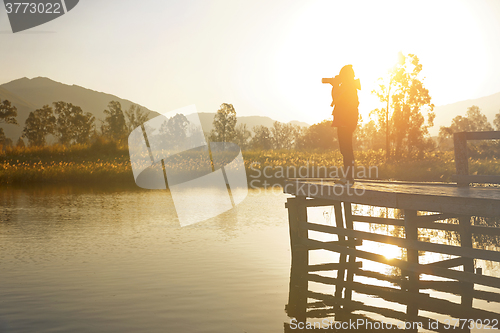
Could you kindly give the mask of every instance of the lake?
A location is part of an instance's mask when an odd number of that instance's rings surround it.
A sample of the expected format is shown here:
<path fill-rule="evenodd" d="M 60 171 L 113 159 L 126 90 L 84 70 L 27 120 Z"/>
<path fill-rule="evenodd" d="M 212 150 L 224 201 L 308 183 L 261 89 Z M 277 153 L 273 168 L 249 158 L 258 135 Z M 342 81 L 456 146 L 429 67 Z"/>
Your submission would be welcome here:
<path fill-rule="evenodd" d="M 285 195 L 276 190 L 250 190 L 248 197 L 235 208 L 207 221 L 181 228 L 169 192 L 122 189 L 105 189 L 66 187 L 32 187 L 24 189 L 4 188 L 0 194 L 0 332 L 272 332 L 284 332 L 284 323 L 291 322 L 284 309 L 289 302 L 291 256 Z M 310 209 L 309 217 L 331 224 L 331 207 Z M 362 248 L 378 246 L 378 252 L 390 257 L 401 257 L 400 248 L 389 245 L 377 245 L 367 242 Z M 311 263 L 331 262 L 339 257 L 324 251 L 315 251 L 309 255 Z M 378 298 L 359 296 L 358 300 L 370 305 L 395 307 Z M 497 275 L 498 265 L 478 262 L 486 274 Z M 387 274 L 388 266 L 367 263 L 362 267 Z M 499 311 L 499 303 L 491 302 L 477 303 L 480 308 Z M 436 255 L 422 254 L 422 262 L 437 260 Z M 332 292 L 331 287 L 321 286 L 320 291 Z M 433 317 L 442 320 L 445 316 L 437 315 Z M 453 296 L 444 296 L 448 300 L 453 300 Z"/>
<path fill-rule="evenodd" d="M 285 194 L 252 190 L 245 201 L 232 210 L 205 222 L 180 228 L 172 202 L 165 191 L 100 190 L 67 188 L 57 189 L 4 189 L 0 196 L 0 331 L 6 332 L 280 332 L 287 318 L 283 308 L 287 302 L 290 267 L 290 254 Z"/>

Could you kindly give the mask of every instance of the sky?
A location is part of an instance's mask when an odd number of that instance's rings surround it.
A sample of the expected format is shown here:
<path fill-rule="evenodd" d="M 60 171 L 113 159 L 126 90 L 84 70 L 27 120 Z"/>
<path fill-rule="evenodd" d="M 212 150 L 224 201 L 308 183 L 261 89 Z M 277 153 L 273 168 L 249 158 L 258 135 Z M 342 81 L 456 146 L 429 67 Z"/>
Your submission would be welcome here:
<path fill-rule="evenodd" d="M 302 1 L 280 0 L 226 1 L 110 0 L 81 0 L 75 8 L 56 20 L 20 33 L 12 34 L 4 7 L 0 7 L 0 60 L 3 65 L 0 74 L 0 84 L 24 77 L 47 77 L 66 84 L 74 84 L 127 99 L 159 112 L 168 112 L 194 103 L 199 112 L 216 112 L 222 102 L 233 104 L 238 116 L 261 115 L 285 122 L 297 120 L 312 124 L 331 117 L 331 86 L 321 83 L 321 78 L 335 76 L 343 65 L 352 64 L 357 77 L 361 80 L 360 111 L 365 121 L 373 108 L 382 107 L 371 92 L 377 85 L 377 79 L 385 75 L 396 62 L 398 52 L 417 54 L 423 67 L 422 74 L 435 106 L 500 93 L 500 0 L 408 1 Z"/>

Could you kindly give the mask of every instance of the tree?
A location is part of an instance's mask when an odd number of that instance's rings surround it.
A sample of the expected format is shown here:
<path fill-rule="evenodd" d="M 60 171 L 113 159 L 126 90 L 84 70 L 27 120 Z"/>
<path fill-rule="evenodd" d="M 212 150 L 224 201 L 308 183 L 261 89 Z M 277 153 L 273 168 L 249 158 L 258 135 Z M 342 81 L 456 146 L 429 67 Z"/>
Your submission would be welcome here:
<path fill-rule="evenodd" d="M 55 134 L 59 137 L 60 144 L 69 145 L 75 143 L 84 143 L 89 142 L 95 118 L 91 113 L 83 113 L 82 109 L 78 106 L 73 105 L 73 104 L 60 101 L 53 103 L 56 116 L 57 114 Z"/>
<path fill-rule="evenodd" d="M 235 140 L 236 134 L 236 124 L 237 120 L 236 116 L 236 112 L 232 104 L 223 103 L 215 116 L 213 121 L 213 125 L 214 129 L 210 132 L 210 141 L 215 142 L 231 142 Z"/>
<path fill-rule="evenodd" d="M 298 127 L 291 124 L 285 124 L 275 121 L 271 130 L 273 146 L 273 149 L 291 149 L 294 147 L 297 136 Z"/>
<path fill-rule="evenodd" d="M 384 135 L 385 133 L 385 129 L 378 129 L 376 124 L 374 120 L 370 120 L 367 124 L 359 124 L 354 133 L 353 144 L 355 150 L 369 150 L 367 149 L 379 150 L 385 148 L 385 139 Z"/>
<path fill-rule="evenodd" d="M 500 131 L 500 112 L 495 115 L 494 123 L 493 121 L 496 130 L 499 131 Z"/>
<path fill-rule="evenodd" d="M 467 109 L 465 117 L 459 115 L 453 118 L 450 127 L 441 126 L 439 133 L 439 144 L 442 149 L 451 148 L 452 146 L 452 139 L 453 133 L 462 132 L 490 131 L 494 129 L 488 121 L 486 116 L 482 113 L 480 107 L 473 105 Z"/>
<path fill-rule="evenodd" d="M 163 141 L 162 142 L 162 147 L 168 147 L 172 149 L 180 149 L 186 141 L 188 134 L 189 122 L 185 115 L 181 114 L 177 114 L 170 118 L 163 123 L 160 128 L 159 132 Z"/>
<path fill-rule="evenodd" d="M 104 112 L 106 115 L 103 126 L 103 135 L 114 140 L 118 141 L 123 139 L 127 134 L 127 127 L 124 113 L 121 107 L 121 104 L 117 101 L 111 101 L 108 105 L 108 109 L 104 110 Z"/>
<path fill-rule="evenodd" d="M 246 124 L 239 124 L 236 128 L 235 133 L 236 131 L 235 136 L 234 143 L 235 143 L 243 150 L 248 148 L 250 139 L 251 139 L 252 133 L 247 128 Z"/>
<path fill-rule="evenodd" d="M 468 131 L 491 131 L 494 129 L 488 121 L 486 116 L 482 113 L 480 108 L 478 106 L 472 105 L 474 106 L 469 107 L 466 114 L 466 118 L 468 119 L 469 123 L 469 127 Z"/>
<path fill-rule="evenodd" d="M 18 124 L 16 119 L 17 115 L 17 108 L 11 104 L 11 102 L 7 100 L 1 101 L 0 99 L 0 123 L 11 124 L 19 125 Z"/>
<path fill-rule="evenodd" d="M 12 145 L 12 141 L 11 139 L 6 137 L 5 134 L 2 127 L 1 129 L 0 127 L 0 150 L 5 148 L 6 147 L 11 147 Z"/>
<path fill-rule="evenodd" d="M 16 142 L 16 147 L 20 147 L 21 148 L 25 147 L 25 145 L 24 141 L 22 137 L 19 137 L 17 143 Z"/>
<path fill-rule="evenodd" d="M 125 111 L 126 121 L 126 125 L 129 133 L 136 128 L 146 122 L 149 118 L 149 112 L 145 112 L 141 107 L 135 104 L 131 105 L 128 111 Z"/>
<path fill-rule="evenodd" d="M 55 133 L 55 127 L 56 119 L 54 115 L 54 110 L 49 105 L 45 105 L 40 109 L 38 109 L 30 113 L 25 123 L 22 136 L 28 139 L 29 146 L 44 146 L 46 143 L 46 135 Z"/>
<path fill-rule="evenodd" d="M 253 129 L 254 135 L 251 139 L 249 144 L 252 149 L 264 150 L 268 150 L 272 149 L 272 145 L 273 146 L 271 133 L 268 127 L 261 125 L 259 126 L 254 126 Z"/>
<path fill-rule="evenodd" d="M 331 127 L 331 120 L 323 120 L 322 122 L 315 124 L 306 129 L 304 134 L 301 138 L 297 144 L 297 148 L 304 149 L 316 149 L 333 150 L 338 148 L 337 135 L 336 133 L 337 131 L 336 127 Z"/>
<path fill-rule="evenodd" d="M 374 110 L 374 112 L 378 117 L 379 128 L 386 127 L 388 121 L 389 154 L 392 150 L 395 156 L 399 157 L 404 154 L 411 155 L 415 149 L 421 152 L 429 148 L 429 134 L 428 129 L 433 126 L 435 115 L 433 111 L 434 106 L 431 102 L 431 98 L 428 91 L 423 84 L 423 78 L 420 78 L 422 67 L 417 56 L 412 54 L 405 56 L 401 54 L 401 60 L 389 73 L 388 78 L 384 81 L 389 83 L 385 84 L 382 78 L 378 89 L 373 91 L 377 96 L 381 102 L 387 105 L 386 108 Z M 422 111 L 427 111 L 427 121 L 426 121 Z M 388 110 L 392 109 L 392 115 Z"/>
<path fill-rule="evenodd" d="M 0 145 L 4 142 L 6 138 L 3 128 L 0 128 Z"/>

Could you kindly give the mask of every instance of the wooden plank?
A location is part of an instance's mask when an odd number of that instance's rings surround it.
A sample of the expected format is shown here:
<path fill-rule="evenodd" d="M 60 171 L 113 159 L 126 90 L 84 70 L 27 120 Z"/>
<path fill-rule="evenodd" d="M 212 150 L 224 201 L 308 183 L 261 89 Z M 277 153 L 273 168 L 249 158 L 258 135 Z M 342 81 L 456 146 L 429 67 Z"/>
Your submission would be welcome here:
<path fill-rule="evenodd" d="M 448 223 L 430 222 L 423 222 L 418 224 L 418 228 L 431 229 L 437 230 L 454 231 L 459 231 L 459 225 L 457 224 Z"/>
<path fill-rule="evenodd" d="M 352 240 L 348 240 L 330 241 L 326 243 L 336 244 L 339 245 L 352 247 L 357 246 L 361 246 L 362 244 L 362 239 L 356 239 Z M 308 250 L 319 250 L 322 248 L 319 248 L 307 247 Z"/>
<path fill-rule="evenodd" d="M 398 289 L 365 284 L 358 282 L 353 282 L 349 284 L 353 290 L 359 293 L 379 297 L 388 301 L 415 307 L 413 310 L 425 310 L 437 313 L 450 315 L 453 317 L 466 318 L 462 315 L 466 312 L 474 318 L 494 318 L 500 318 L 500 314 L 495 312 L 473 308 L 442 299 L 431 297 L 427 294 L 423 293 L 417 293 L 409 295 L 405 291 Z M 319 283 L 331 285 L 338 283 L 337 279 L 329 277 L 322 276 L 315 274 L 308 274 L 308 280 Z"/>
<path fill-rule="evenodd" d="M 406 292 L 402 290 L 393 288 L 365 284 L 358 282 L 344 282 L 348 286 L 354 291 L 358 293 L 379 297 L 387 301 L 394 302 L 407 305 L 409 307 L 413 307 L 413 312 L 409 315 L 414 318 L 406 319 L 414 322 L 417 318 L 417 314 L 419 309 L 452 316 L 458 318 L 465 318 L 464 315 L 470 315 L 469 319 L 474 318 L 486 319 L 487 318 L 500 318 L 500 314 L 495 312 L 469 307 L 468 305 L 458 304 L 447 300 L 431 297 L 427 294 L 423 293 L 413 293 L 410 295 Z M 308 274 L 308 280 L 319 283 L 331 285 L 336 285 L 339 281 L 335 278 L 323 276 L 315 274 Z M 418 284 L 414 286 L 418 289 Z"/>
<path fill-rule="evenodd" d="M 461 133 L 465 133 L 466 139 L 467 140 L 495 140 L 500 139 L 500 131 L 482 131 L 480 132 L 463 132 Z"/>
<path fill-rule="evenodd" d="M 335 285 L 342 283 L 359 293 L 380 297 L 388 301 L 395 302 L 407 305 L 412 303 L 416 299 L 409 298 L 407 292 L 403 290 L 394 288 L 373 285 L 352 281 L 347 282 L 345 281 L 340 281 L 336 278 L 328 277 L 310 273 L 308 276 L 308 281 L 330 285 Z M 430 297 L 428 294 L 416 293 L 414 296 L 412 293 L 412 297 L 417 298 L 422 298 L 428 301 Z"/>
<path fill-rule="evenodd" d="M 335 218 L 335 222 L 336 228 L 340 230 L 344 230 L 344 218 L 343 218 L 341 202 L 339 201 L 334 203 Z M 337 276 L 339 283 L 335 287 L 335 297 L 339 298 L 343 298 L 343 292 L 344 286 L 343 282 L 345 277 L 345 270 L 343 269 L 337 271 Z M 341 265 L 345 265 L 347 262 L 347 257 L 344 253 L 340 253 L 339 262 Z M 339 241 L 347 241 L 346 237 L 343 235 L 337 234 Z"/>
<path fill-rule="evenodd" d="M 372 241 L 389 244 L 396 245 L 403 248 L 440 253 L 466 257 L 500 262 L 500 252 L 480 249 L 468 248 L 463 248 L 456 246 L 418 241 L 401 238 L 356 230 L 341 229 L 336 227 L 316 224 L 312 223 L 307 223 L 306 225 L 308 229 L 316 231 L 345 236 L 360 238 Z"/>
<path fill-rule="evenodd" d="M 498 227 L 478 226 L 474 225 L 476 226 L 471 226 L 470 229 L 473 234 L 477 234 L 492 235 L 500 236 L 500 228 Z"/>
<path fill-rule="evenodd" d="M 452 231 L 459 231 L 459 225 L 450 223 L 435 223 L 430 221 L 447 219 L 455 217 L 457 214 L 434 214 L 432 215 L 425 215 L 417 216 L 416 221 L 418 224 L 418 228 Z M 353 215 L 353 220 L 357 222 L 379 224 L 385 225 L 404 226 L 404 220 L 400 219 L 383 218 L 358 215 Z M 471 226 L 471 232 L 475 233 L 491 235 L 500 235 L 500 227 L 475 226 Z"/>
<path fill-rule="evenodd" d="M 461 305 L 445 300 L 434 298 L 419 300 L 417 300 L 419 309 L 446 315 L 451 315 L 452 318 L 463 319 L 496 319 L 500 318 L 498 313 L 480 309 L 473 308 L 472 311 L 466 310 Z M 382 315 L 389 318 L 397 319 L 404 322 L 408 321 L 408 318 L 406 314 L 402 312 L 381 307 L 369 306 L 357 301 L 341 300 L 337 300 L 330 295 L 309 291 L 308 292 L 308 297 L 310 298 L 317 299 L 328 305 L 347 305 L 356 311 L 362 311 Z M 422 322 L 424 328 L 430 329 L 426 325 L 432 319 L 418 315 L 414 320 L 417 322 Z M 444 329 L 444 325 L 440 324 L 441 329 L 438 329 L 439 332 L 448 332 L 450 329 Z M 447 310 L 451 308 L 451 312 Z M 432 302 L 429 304 L 426 302 Z"/>
<path fill-rule="evenodd" d="M 299 194 L 320 199 L 344 201 L 359 204 L 384 207 L 446 213 L 451 213 L 459 215 L 468 215 L 488 217 L 500 217 L 500 189 L 483 187 L 459 187 L 386 184 L 378 184 L 374 182 L 355 183 L 352 188 L 341 190 L 342 186 L 337 185 L 326 182 L 314 182 L 286 181 L 284 188 L 285 193 L 297 195 Z"/>
<path fill-rule="evenodd" d="M 420 290 L 425 289 L 429 289 L 459 295 L 464 294 L 464 289 L 463 287 L 464 283 L 456 281 L 446 281 L 424 280 L 418 280 L 418 286 Z M 360 276 L 372 278 L 383 281 L 387 281 L 396 285 L 406 285 L 409 281 L 401 277 L 384 274 L 372 271 L 364 270 L 360 268 L 356 268 L 353 273 L 357 276 Z M 473 298 L 496 302 L 500 302 L 500 294 L 498 293 L 478 290 L 472 290 L 471 293 Z M 442 266 L 434 265 L 435 263 L 427 264 L 425 266 L 433 266 L 440 267 Z"/>
<path fill-rule="evenodd" d="M 308 266 L 308 270 L 309 272 L 320 271 L 326 271 L 342 269 L 353 269 L 362 267 L 362 262 L 356 262 L 352 263 L 348 263 L 344 264 L 336 263 L 328 263 L 324 264 L 310 265 Z"/>
<path fill-rule="evenodd" d="M 335 305 L 342 305 L 346 306 L 349 305 L 349 309 L 355 310 L 359 310 L 361 306 L 365 306 L 362 302 L 345 299 L 338 299 L 326 294 L 308 291 L 308 297 L 321 300 L 327 304 L 332 306 Z M 384 308 L 380 307 L 372 307 L 370 312 L 381 314 L 386 316 L 403 320 L 405 319 L 406 315 L 404 312 L 397 311 Z M 396 300 L 389 296 L 390 300 L 391 298 L 393 302 Z M 358 288 L 356 288 L 356 292 L 359 292 Z M 333 283 L 326 283 L 331 285 Z M 325 279 L 324 282 L 328 282 Z M 374 295 L 379 296 L 375 293 Z M 370 295 L 373 293 L 369 293 Z"/>
<path fill-rule="evenodd" d="M 477 284 L 496 288 L 500 288 L 500 278 L 482 275 L 436 267 L 429 266 L 411 263 L 395 258 L 389 259 L 382 255 L 369 252 L 357 249 L 352 249 L 332 244 L 326 244 L 323 242 L 312 240 L 305 241 L 310 244 L 319 243 L 323 243 L 324 245 L 324 249 L 335 252 L 355 255 L 360 258 L 396 267 L 407 270 L 411 270 L 419 273 L 424 274 L 458 280 L 464 282 L 471 282 Z M 315 244 L 314 246 L 319 246 L 319 244 Z"/>
<path fill-rule="evenodd" d="M 347 229 L 352 230 L 354 229 L 353 223 L 352 208 L 351 203 L 347 202 L 344 202 L 344 211 L 346 227 Z M 346 287 L 345 294 L 345 298 L 351 300 L 352 298 L 352 289 L 348 286 Z M 347 270 L 347 275 L 346 280 L 348 283 L 353 281 L 353 271 L 351 270 Z M 349 255 L 349 258 L 348 262 L 352 264 L 356 262 L 356 257 L 352 255 Z M 353 237 L 349 237 L 348 240 L 353 241 L 356 239 Z M 351 246 L 350 247 L 354 248 L 357 246 Z"/>
<path fill-rule="evenodd" d="M 390 180 L 376 179 L 372 179 L 358 178 L 360 179 L 355 179 L 356 183 L 366 183 L 382 185 L 395 185 L 393 184 L 402 185 L 408 185 L 429 186 L 443 186 L 456 187 L 456 184 L 451 183 L 447 182 L 422 182 L 412 181 Z M 288 181 L 314 182 L 326 182 L 333 183 L 339 180 L 339 178 L 310 178 L 304 177 L 302 178 L 287 178 Z"/>
<path fill-rule="evenodd" d="M 441 220 L 445 220 L 450 219 L 456 217 L 456 214 L 450 213 L 438 213 L 440 214 L 421 215 L 416 217 L 415 219 L 416 223 L 428 223 Z"/>
<path fill-rule="evenodd" d="M 307 289 L 307 281 L 306 277 L 308 265 L 308 252 L 307 247 L 304 243 L 304 240 L 307 240 L 307 230 L 303 227 L 307 219 L 307 209 L 304 205 L 305 201 L 305 197 L 287 198 L 289 221 L 289 227 L 291 247 L 291 260 L 292 258 L 290 277 L 289 300 L 286 309 L 288 315 L 295 318 L 299 321 L 306 321 L 306 313 L 307 297 L 303 291 Z"/>
<path fill-rule="evenodd" d="M 418 272 L 413 271 L 403 272 L 408 276 L 408 282 L 406 290 L 409 294 L 404 296 L 409 300 L 406 311 L 408 317 L 407 321 L 414 322 L 417 320 L 419 310 L 415 301 L 416 295 L 420 295 L 419 293 L 418 284 L 419 276 Z M 405 231 L 405 237 L 407 241 L 414 243 L 418 241 L 418 230 L 416 220 L 418 211 L 405 209 L 404 211 Z M 415 248 L 407 248 L 406 254 L 407 256 L 407 262 L 417 264 L 419 263 L 418 250 Z M 417 333 L 418 329 L 413 328 L 409 330 Z"/>
<path fill-rule="evenodd" d="M 369 306 L 357 301 L 339 300 L 335 299 L 333 296 L 315 292 L 308 291 L 308 297 L 311 298 L 320 300 L 324 303 L 328 305 L 337 305 L 337 306 L 349 304 L 349 308 L 358 311 L 362 311 L 382 315 L 386 317 L 400 320 L 402 322 L 406 322 L 408 318 L 407 317 L 406 313 L 394 310 L 381 307 Z M 449 329 L 444 329 L 444 324 L 440 323 L 438 325 L 438 330 L 432 329 L 428 326 L 431 319 L 423 316 L 418 316 L 418 322 L 422 323 L 424 328 L 439 332 L 449 332 Z M 343 313 L 336 313 L 336 320 L 341 320 L 342 316 L 340 315 Z M 399 330 L 395 327 L 388 331 L 394 332 Z M 349 321 L 349 319 L 353 315 L 349 314 L 349 318 L 345 318 L 343 321 Z M 365 317 L 360 317 L 364 320 L 368 319 Z M 383 332 L 383 330 L 377 330 L 377 332 Z"/>
<path fill-rule="evenodd" d="M 454 181 L 460 184 L 480 183 L 481 184 L 500 184 L 500 176 L 490 175 L 452 175 L 452 181 Z"/>
<path fill-rule="evenodd" d="M 460 233 L 460 237 L 461 247 L 468 249 L 472 248 L 472 244 L 471 221 L 471 216 L 461 216 L 459 219 Z M 473 302 L 473 298 L 471 292 L 474 288 L 474 283 L 463 284 L 464 291 L 468 291 L 461 296 L 461 303 L 472 308 Z M 464 258 L 465 262 L 464 261 L 463 268 L 466 273 L 467 272 L 474 273 L 474 258 Z"/>
<path fill-rule="evenodd" d="M 404 226 L 404 220 L 400 219 L 384 218 L 380 217 L 376 217 L 357 215 L 352 215 L 352 217 L 353 221 L 357 222 L 370 223 L 386 225 L 400 226 Z"/>
<path fill-rule="evenodd" d="M 396 285 L 399 285 L 404 282 L 408 281 L 402 277 L 383 274 L 382 273 L 366 270 L 360 269 L 362 268 L 358 268 L 353 270 L 353 271 L 356 276 L 360 276 L 372 278 L 383 281 L 386 281 L 392 283 Z"/>
<path fill-rule="evenodd" d="M 460 231 L 460 227 L 458 224 L 444 223 L 422 223 L 417 226 L 420 228 L 440 230 L 453 231 L 457 232 Z M 500 227 L 476 226 L 471 226 L 470 229 L 471 233 L 476 234 L 493 235 L 500 236 Z"/>
<path fill-rule="evenodd" d="M 300 231 L 299 222 L 297 215 L 297 211 L 298 207 L 296 203 L 297 203 L 297 198 L 288 198 L 287 201 L 288 216 L 289 224 L 289 230 L 291 247 L 292 249 L 296 248 L 301 243 L 299 235 Z"/>
<path fill-rule="evenodd" d="M 428 281 L 429 280 L 424 281 L 420 280 L 419 283 L 419 289 L 430 289 L 443 292 L 452 294 L 459 295 L 470 293 L 473 298 L 478 299 L 485 300 L 491 302 L 500 302 L 500 294 L 493 292 L 478 290 L 464 290 L 464 283 L 456 281 L 434 281 L 436 280 Z"/>
<path fill-rule="evenodd" d="M 307 298 L 302 290 L 307 289 L 307 280 L 305 276 L 308 266 L 308 250 L 303 241 L 307 239 L 308 231 L 304 228 L 304 224 L 307 220 L 307 209 L 304 205 L 305 197 L 288 198 L 289 225 L 291 246 L 291 261 L 290 286 L 288 307 L 287 312 L 291 317 L 295 317 L 300 321 L 305 321 L 306 317 L 305 310 L 305 306 L 307 303 Z"/>
<path fill-rule="evenodd" d="M 463 132 L 459 133 L 454 133 L 453 140 L 454 138 L 454 151 L 456 171 L 458 175 L 468 175 L 468 167 L 467 144 L 467 133 Z M 458 184 L 461 185 L 463 184 Z"/>
<path fill-rule="evenodd" d="M 425 264 L 426 266 L 430 266 L 448 268 L 460 266 L 462 265 L 470 259 L 466 258 L 458 257 L 460 258 L 455 258 L 451 259 L 443 260 L 431 263 Z"/>

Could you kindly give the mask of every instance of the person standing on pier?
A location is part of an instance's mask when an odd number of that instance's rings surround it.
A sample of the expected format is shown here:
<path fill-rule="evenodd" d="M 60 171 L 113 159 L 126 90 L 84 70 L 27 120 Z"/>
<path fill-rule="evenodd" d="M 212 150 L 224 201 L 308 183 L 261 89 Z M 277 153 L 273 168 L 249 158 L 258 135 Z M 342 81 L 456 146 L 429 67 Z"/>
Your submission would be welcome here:
<path fill-rule="evenodd" d="M 360 83 L 359 79 L 355 79 L 354 71 L 351 65 L 347 65 L 341 68 L 339 75 L 334 78 L 328 79 L 323 79 L 323 83 L 330 83 L 332 86 L 332 102 L 331 106 L 334 107 L 332 114 L 333 118 L 332 127 L 337 127 L 338 139 L 340 151 L 343 157 L 344 167 L 343 176 L 338 183 L 346 184 L 354 182 L 354 168 L 353 135 L 358 122 L 358 109 L 359 103 L 357 91 L 361 89 Z"/>

